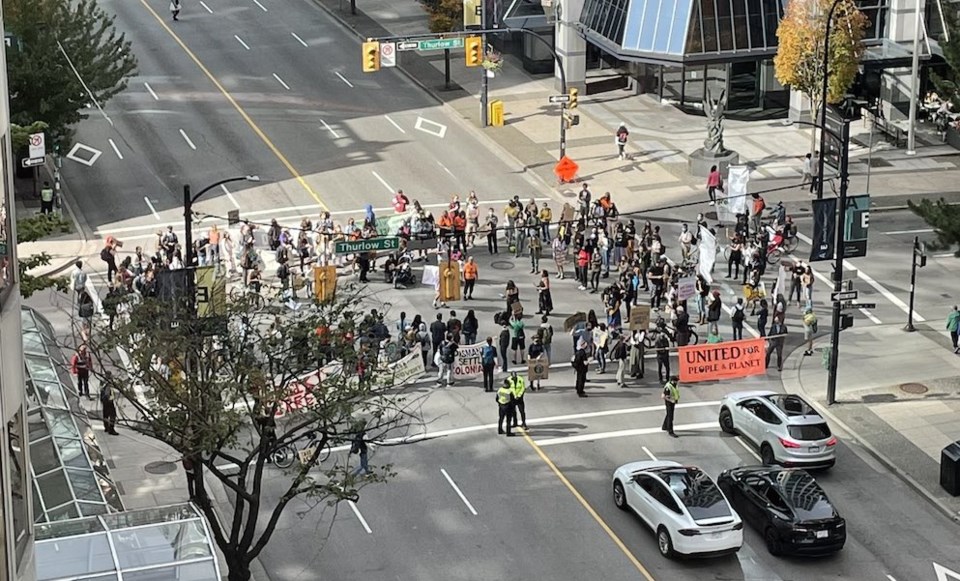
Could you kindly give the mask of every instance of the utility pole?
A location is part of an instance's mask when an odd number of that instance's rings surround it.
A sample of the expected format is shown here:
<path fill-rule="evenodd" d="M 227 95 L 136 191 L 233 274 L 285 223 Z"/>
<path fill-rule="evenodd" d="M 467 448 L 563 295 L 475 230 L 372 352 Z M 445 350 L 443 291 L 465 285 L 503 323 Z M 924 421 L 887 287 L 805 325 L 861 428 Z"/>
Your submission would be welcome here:
<path fill-rule="evenodd" d="M 481 93 L 480 98 L 481 112 L 480 117 L 481 121 L 481 125 L 484 129 L 489 125 L 488 112 L 488 104 L 489 100 L 488 95 L 488 83 L 489 85 L 488 71 L 483 67 L 481 67 L 482 78 L 481 83 Z M 487 0 L 480 0 L 481 20 L 481 29 L 486 30 L 488 26 L 487 17 Z M 482 49 L 482 55 L 485 55 L 487 50 L 487 36 L 485 32 L 481 35 Z"/>
<path fill-rule="evenodd" d="M 817 200 L 822 199 L 823 195 L 824 172 L 825 168 L 825 158 L 826 136 L 825 132 L 827 115 L 827 103 L 829 88 L 829 72 L 830 40 L 832 19 L 836 8 L 842 0 L 834 0 L 828 12 L 826 20 L 822 64 L 823 76 L 821 87 L 820 118 L 819 124 L 821 129 L 820 142 L 820 150 L 818 158 L 818 171 Z"/>
<path fill-rule="evenodd" d="M 849 129 L 849 120 L 843 119 L 841 125 L 840 144 L 841 148 L 839 174 L 840 184 L 838 210 L 838 215 L 835 224 L 836 235 L 835 240 L 835 256 L 833 276 L 835 293 L 843 290 L 844 234 L 844 215 L 846 208 L 848 184 L 849 180 L 848 170 L 850 134 Z M 836 393 L 839 347 L 839 340 L 841 327 L 842 301 L 834 301 L 832 305 L 832 320 L 830 354 L 827 391 L 827 403 L 831 405 L 836 402 Z M 821 126 L 821 132 L 827 131 L 826 126 Z"/>
<path fill-rule="evenodd" d="M 909 301 L 908 318 L 904 331 L 908 332 L 912 332 L 916 331 L 913 321 L 915 293 L 916 276 L 918 267 L 925 267 L 927 261 L 925 245 L 920 243 L 919 236 L 916 236 L 914 240 L 911 254 L 912 260 Z"/>
<path fill-rule="evenodd" d="M 906 155 L 916 155 L 916 138 L 917 110 L 920 86 L 919 85 L 919 72 L 920 44 L 922 9 L 923 5 L 922 0 L 916 0 L 914 27 L 913 49 L 911 68 L 911 86 L 909 117 L 908 140 Z"/>

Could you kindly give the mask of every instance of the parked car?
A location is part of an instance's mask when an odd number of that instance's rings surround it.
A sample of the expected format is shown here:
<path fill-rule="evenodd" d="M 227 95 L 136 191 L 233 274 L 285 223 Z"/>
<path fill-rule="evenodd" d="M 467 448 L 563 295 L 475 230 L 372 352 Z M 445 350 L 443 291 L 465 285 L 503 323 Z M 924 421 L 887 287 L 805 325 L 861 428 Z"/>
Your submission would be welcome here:
<path fill-rule="evenodd" d="M 803 469 L 771 467 L 742 467 L 724 471 L 717 479 L 718 485 L 744 520 L 762 535 L 770 554 L 820 555 L 832 553 L 842 549 L 846 539 L 845 521 L 839 514 L 815 479 Z"/>
<path fill-rule="evenodd" d="M 775 393 L 770 391 L 747 391 L 728 394 L 722 399 L 719 414 L 720 428 L 727 433 L 741 435 L 758 448 L 762 463 L 767 465 L 800 466 L 812 468 L 829 468 L 835 464 L 835 450 L 837 442 L 824 418 L 804 399 L 796 395 Z"/>
<path fill-rule="evenodd" d="M 639 461 L 623 465 L 616 469 L 613 476 L 613 497 L 615 505 L 622 510 L 631 510 L 655 532 L 659 551 L 666 557 L 681 555 L 711 556 L 736 552 L 742 545 L 742 519 L 732 508 L 721 490 L 708 475 L 698 468 L 669 461 Z"/>

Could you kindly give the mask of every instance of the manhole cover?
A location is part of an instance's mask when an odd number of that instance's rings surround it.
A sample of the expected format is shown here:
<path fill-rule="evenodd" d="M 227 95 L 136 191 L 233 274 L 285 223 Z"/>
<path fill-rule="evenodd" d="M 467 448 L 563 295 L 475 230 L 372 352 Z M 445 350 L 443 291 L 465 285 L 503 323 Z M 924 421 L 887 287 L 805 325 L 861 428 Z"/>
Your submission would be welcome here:
<path fill-rule="evenodd" d="M 906 393 L 911 394 L 917 395 L 926 393 L 928 391 L 928 387 L 923 384 L 919 383 L 904 383 L 899 386 L 900 390 Z"/>
<path fill-rule="evenodd" d="M 491 268 L 498 270 L 507 270 L 515 268 L 515 263 L 508 261 L 495 261 L 490 264 Z"/>
<path fill-rule="evenodd" d="M 158 475 L 174 472 L 177 468 L 176 464 L 172 462 L 158 461 L 147 463 L 144 468 L 146 472 Z"/>

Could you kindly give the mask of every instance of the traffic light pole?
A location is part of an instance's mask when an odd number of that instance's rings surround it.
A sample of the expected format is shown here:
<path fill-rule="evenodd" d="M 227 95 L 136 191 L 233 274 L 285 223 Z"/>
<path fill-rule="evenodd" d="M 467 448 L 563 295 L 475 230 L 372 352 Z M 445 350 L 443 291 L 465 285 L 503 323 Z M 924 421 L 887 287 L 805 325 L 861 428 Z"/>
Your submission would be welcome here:
<path fill-rule="evenodd" d="M 485 68 L 481 67 L 482 76 L 480 101 L 481 107 L 480 117 L 481 121 L 481 126 L 485 129 L 489 124 L 489 113 L 488 108 L 489 100 L 488 93 L 489 83 L 488 72 Z M 481 4 L 481 28 L 486 30 L 487 24 L 487 0 L 480 0 Z M 482 55 L 486 55 L 487 39 L 487 34 L 481 34 L 482 50 Z"/>
<path fill-rule="evenodd" d="M 849 178 L 848 171 L 850 133 L 848 120 L 844 119 L 841 125 L 840 146 L 841 144 L 839 175 L 840 183 L 838 208 L 835 226 L 836 233 L 835 240 L 835 257 L 833 277 L 835 293 L 842 291 L 844 253 L 844 222 Z M 840 333 L 842 309 L 842 301 L 834 301 L 833 304 L 829 368 L 828 373 L 827 400 L 828 406 L 836 403 L 836 392 Z M 826 126 L 821 126 L 821 131 L 827 131 Z"/>
<path fill-rule="evenodd" d="M 908 314 L 908 321 L 903 331 L 910 332 L 916 332 L 913 322 L 916 276 L 918 267 L 925 267 L 926 259 L 925 252 L 917 235 L 914 240 L 912 251 L 912 263 L 910 285 L 909 305 Z M 918 266 L 918 259 L 920 263 Z"/>

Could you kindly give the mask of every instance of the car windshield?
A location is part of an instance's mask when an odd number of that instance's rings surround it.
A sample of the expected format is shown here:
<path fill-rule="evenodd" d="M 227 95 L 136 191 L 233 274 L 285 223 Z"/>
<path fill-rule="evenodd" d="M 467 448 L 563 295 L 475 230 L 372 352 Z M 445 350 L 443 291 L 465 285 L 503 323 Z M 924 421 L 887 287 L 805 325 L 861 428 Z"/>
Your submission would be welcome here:
<path fill-rule="evenodd" d="M 675 493 L 696 521 L 706 519 L 731 516 L 730 508 L 716 484 L 704 473 L 698 469 L 688 468 L 662 470 L 659 475 Z"/>
<path fill-rule="evenodd" d="M 831 435 L 829 428 L 825 422 L 820 424 L 798 425 L 792 425 L 788 426 L 789 435 L 795 440 L 806 441 L 815 441 L 829 438 Z"/>
<path fill-rule="evenodd" d="M 835 514 L 835 510 L 823 490 L 807 472 L 799 470 L 795 471 L 781 471 L 776 478 L 783 495 L 794 510 L 795 514 L 799 520 L 806 521 L 832 518 Z"/>

